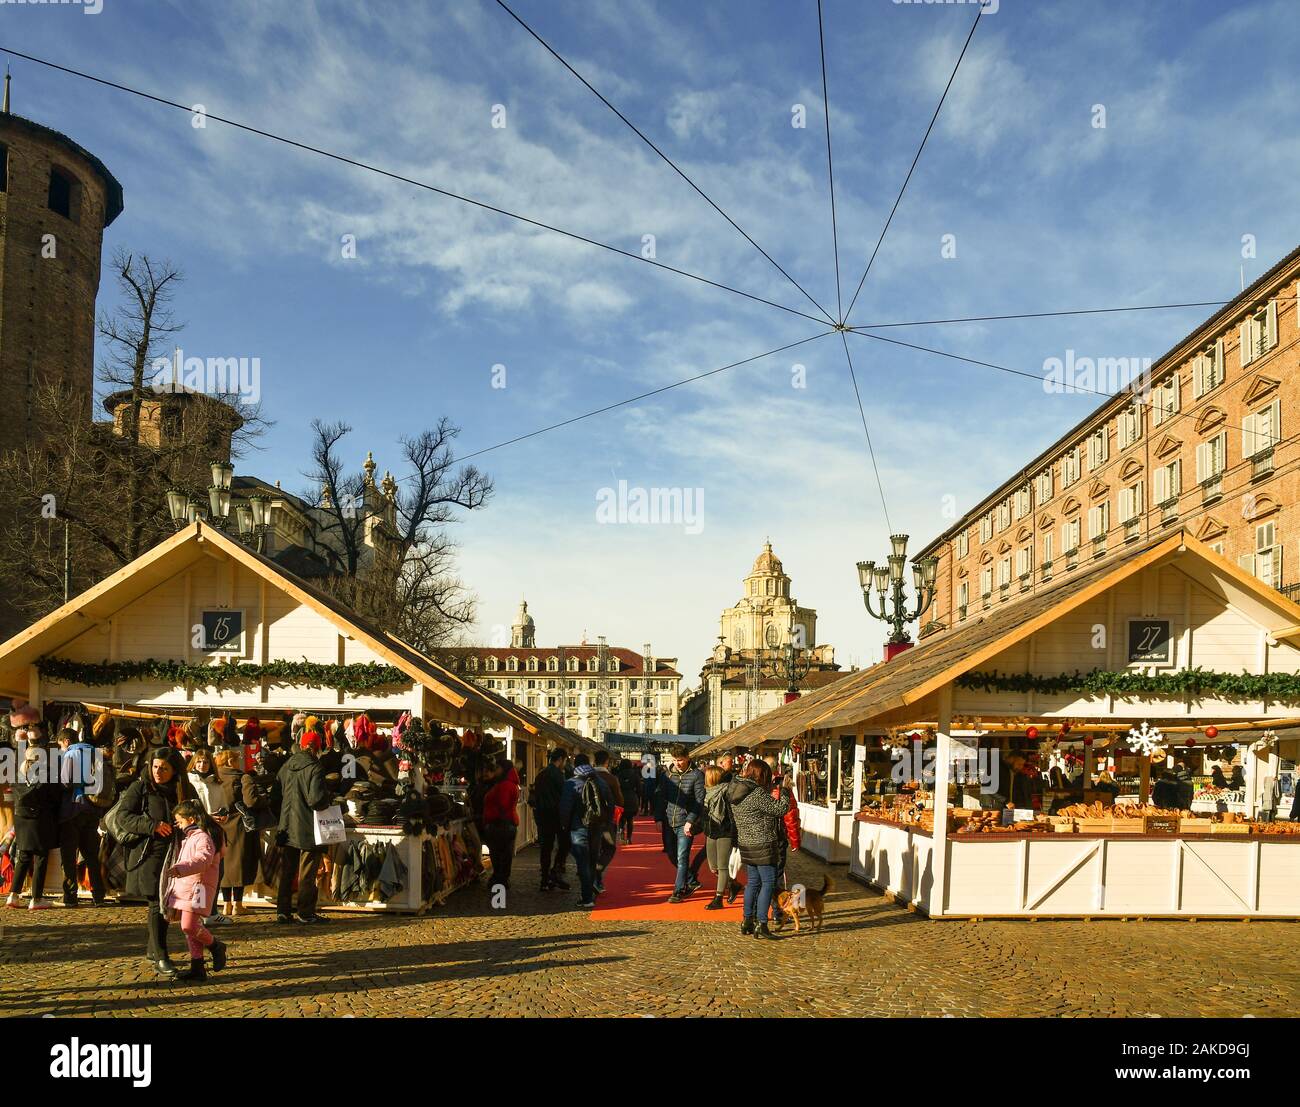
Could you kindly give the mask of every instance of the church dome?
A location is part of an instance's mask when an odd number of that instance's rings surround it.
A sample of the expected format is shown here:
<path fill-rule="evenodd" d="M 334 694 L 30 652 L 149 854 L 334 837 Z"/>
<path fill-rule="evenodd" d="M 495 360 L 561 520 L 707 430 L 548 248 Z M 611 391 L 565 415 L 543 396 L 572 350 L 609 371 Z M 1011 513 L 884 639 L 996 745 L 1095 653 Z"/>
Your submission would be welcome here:
<path fill-rule="evenodd" d="M 783 567 L 781 561 L 774 555 L 770 541 L 766 541 L 762 551 L 756 559 L 750 575 L 765 574 L 783 574 Z"/>

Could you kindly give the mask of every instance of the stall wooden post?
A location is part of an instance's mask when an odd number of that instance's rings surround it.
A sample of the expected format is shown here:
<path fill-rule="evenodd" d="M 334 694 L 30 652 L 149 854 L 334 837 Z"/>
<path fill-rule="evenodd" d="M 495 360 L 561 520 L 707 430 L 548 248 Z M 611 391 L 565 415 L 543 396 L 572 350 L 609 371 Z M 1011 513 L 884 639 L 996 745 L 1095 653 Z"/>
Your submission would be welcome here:
<path fill-rule="evenodd" d="M 1149 801 L 1150 791 L 1151 762 L 1148 754 L 1139 754 L 1139 802 L 1144 805 Z"/>
<path fill-rule="evenodd" d="M 1247 746 L 1243 751 L 1242 758 L 1244 765 L 1245 793 L 1245 801 L 1246 817 L 1252 819 L 1256 816 L 1258 779 L 1257 772 L 1257 759 Z"/>
<path fill-rule="evenodd" d="M 950 681 L 939 691 L 936 733 L 937 741 L 934 781 L 934 814 L 932 838 L 932 859 L 933 877 L 929 913 L 931 918 L 943 917 L 946 899 L 946 876 L 948 848 L 947 844 L 948 832 L 947 797 L 952 746 L 951 734 L 953 695 L 953 686 Z"/>

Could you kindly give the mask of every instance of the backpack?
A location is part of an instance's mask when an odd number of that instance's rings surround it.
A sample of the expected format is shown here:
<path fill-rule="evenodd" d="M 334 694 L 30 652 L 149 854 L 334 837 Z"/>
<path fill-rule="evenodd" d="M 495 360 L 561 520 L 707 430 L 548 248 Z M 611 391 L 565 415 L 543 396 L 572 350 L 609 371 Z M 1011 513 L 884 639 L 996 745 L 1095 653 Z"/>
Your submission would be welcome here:
<path fill-rule="evenodd" d="M 706 795 L 704 806 L 706 816 L 715 825 L 724 825 L 727 821 L 729 812 L 725 786 L 719 786 Z"/>
<path fill-rule="evenodd" d="M 592 772 L 584 782 L 581 795 L 583 808 L 581 819 L 583 826 L 590 828 L 603 827 L 608 819 L 608 809 L 604 795 L 599 786 L 596 774 Z"/>
<path fill-rule="evenodd" d="M 100 790 L 94 794 L 86 793 L 86 799 L 93 808 L 100 811 L 112 808 L 115 804 L 117 796 L 116 777 L 110 762 L 105 758 L 102 769 L 103 775 Z"/>

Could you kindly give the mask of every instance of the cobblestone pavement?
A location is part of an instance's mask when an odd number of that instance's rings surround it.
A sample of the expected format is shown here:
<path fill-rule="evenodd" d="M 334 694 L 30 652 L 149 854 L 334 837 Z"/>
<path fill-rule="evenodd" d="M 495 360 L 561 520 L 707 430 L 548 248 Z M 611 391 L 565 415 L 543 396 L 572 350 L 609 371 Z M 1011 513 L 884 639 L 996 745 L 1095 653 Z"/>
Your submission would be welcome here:
<path fill-rule="evenodd" d="M 1290 922 L 930 922 L 850 880 L 843 866 L 829 867 L 838 887 L 828 900 L 825 930 L 762 943 L 720 923 L 592 923 L 570 894 L 536 890 L 536 850 L 528 849 L 516 861 L 510 911 L 492 910 L 486 887 L 463 888 L 433 915 L 417 918 L 334 914 L 328 926 L 280 927 L 268 911 L 254 911 L 221 931 L 232 947 L 228 969 L 201 985 L 167 984 L 154 977 L 143 957 L 144 908 L 40 912 L 0 911 L 0 1016 L 324 1016 L 421 1015 L 522 1016 L 842 1015 L 1067 1016 L 1291 1015 L 1300 992 L 1300 969 L 1289 953 L 1300 931 Z M 800 853 L 791 857 L 790 878 L 818 884 L 827 866 Z M 181 935 L 172 927 L 173 956 L 184 957 Z"/>

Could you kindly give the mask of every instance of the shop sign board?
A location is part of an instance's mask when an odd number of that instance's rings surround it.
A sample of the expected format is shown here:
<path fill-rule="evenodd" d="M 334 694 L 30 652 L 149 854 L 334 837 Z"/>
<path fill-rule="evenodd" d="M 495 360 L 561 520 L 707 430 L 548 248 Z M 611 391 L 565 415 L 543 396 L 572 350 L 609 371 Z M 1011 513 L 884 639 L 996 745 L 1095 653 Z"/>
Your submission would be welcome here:
<path fill-rule="evenodd" d="M 1157 665 L 1172 665 L 1172 643 L 1170 621 L 1166 619 L 1129 619 L 1128 625 L 1127 659 L 1129 663 L 1135 663 Z"/>
<path fill-rule="evenodd" d="M 1144 834 L 1159 834 L 1176 835 L 1180 832 L 1181 820 L 1180 816 L 1152 815 L 1144 816 L 1143 825 Z"/>
<path fill-rule="evenodd" d="M 244 614 L 243 610 L 216 609 L 201 611 L 201 634 L 196 636 L 195 647 L 205 652 L 242 652 L 243 646 Z"/>

